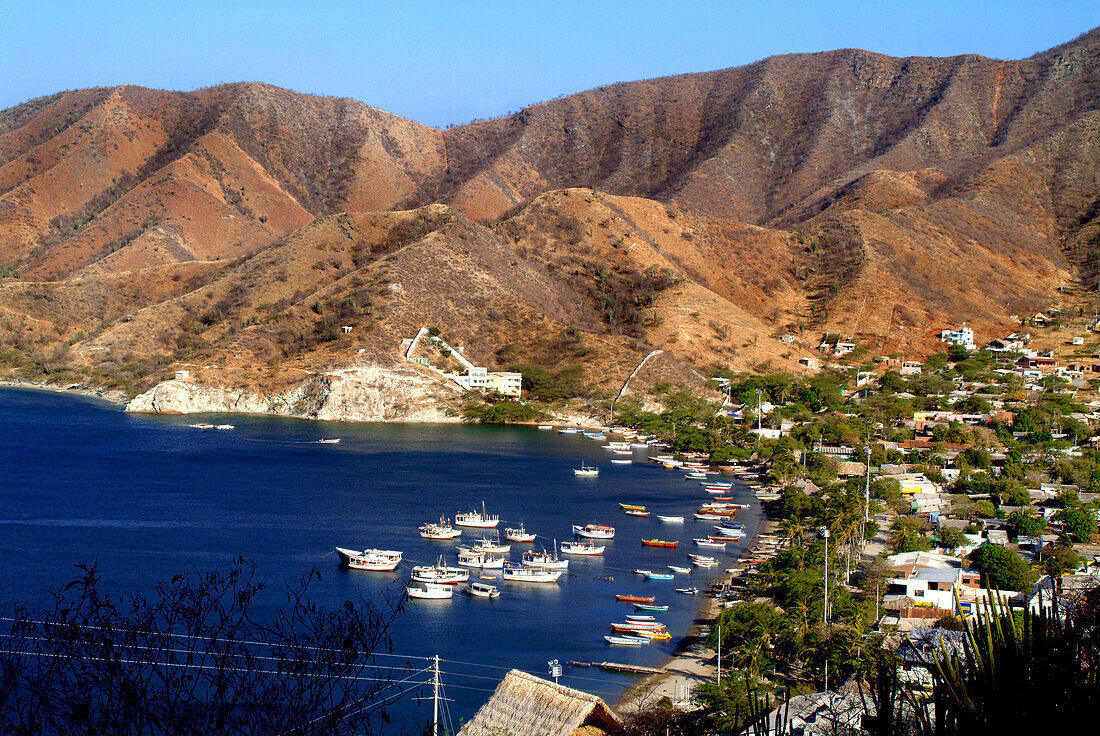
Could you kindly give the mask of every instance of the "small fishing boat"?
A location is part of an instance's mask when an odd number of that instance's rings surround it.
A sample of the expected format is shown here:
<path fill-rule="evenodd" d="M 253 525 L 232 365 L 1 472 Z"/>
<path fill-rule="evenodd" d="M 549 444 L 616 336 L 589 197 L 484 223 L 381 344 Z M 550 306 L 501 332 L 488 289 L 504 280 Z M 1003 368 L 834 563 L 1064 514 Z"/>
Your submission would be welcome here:
<path fill-rule="evenodd" d="M 726 541 L 715 541 L 708 538 L 697 538 L 693 540 L 694 544 L 701 547 L 724 549 L 726 545 Z"/>
<path fill-rule="evenodd" d="M 708 555 L 694 554 L 690 554 L 689 552 L 688 557 L 693 560 L 703 560 L 707 561 L 716 559 Z"/>
<path fill-rule="evenodd" d="M 458 564 L 461 566 L 482 569 L 502 569 L 506 560 L 505 556 L 497 556 L 489 553 L 481 552 L 470 549 L 460 549 L 458 553 Z"/>
<path fill-rule="evenodd" d="M 695 471 L 686 473 L 685 480 L 704 480 L 708 477 L 706 474 L 700 471 Z"/>
<path fill-rule="evenodd" d="M 614 458 L 609 461 L 613 464 L 623 465 L 628 464 L 632 464 L 632 459 L 626 459 Z"/>
<path fill-rule="evenodd" d="M 341 438 L 336 438 L 326 439 L 322 438 L 317 440 L 317 443 L 322 444 L 338 444 L 341 440 Z"/>
<path fill-rule="evenodd" d="M 647 624 L 643 622 L 628 621 L 621 623 L 612 623 L 610 626 L 611 630 L 617 633 L 630 633 L 643 630 L 657 632 L 668 630 L 663 624 L 652 623 L 654 624 Z"/>
<path fill-rule="evenodd" d="M 625 450 L 629 450 L 630 446 L 628 442 L 613 441 L 606 443 L 605 448 L 613 451 Z"/>
<path fill-rule="evenodd" d="M 572 530 L 574 535 L 586 538 L 603 539 L 612 539 L 615 535 L 615 531 L 614 527 L 608 525 L 592 524 L 588 524 L 582 527 L 578 525 L 572 525 Z"/>
<path fill-rule="evenodd" d="M 519 565 L 504 565 L 503 570 L 503 580 L 513 582 L 540 583 L 556 583 L 565 572 L 561 570 L 553 570 L 548 568 Z"/>
<path fill-rule="evenodd" d="M 671 548 L 676 548 L 678 544 L 678 541 L 668 541 L 657 539 L 642 539 L 641 541 L 642 545 L 650 547 Z"/>
<path fill-rule="evenodd" d="M 655 605 L 644 603 L 634 603 L 634 610 L 652 612 L 666 612 L 670 609 L 668 605 Z"/>
<path fill-rule="evenodd" d="M 682 466 L 682 462 L 675 460 L 669 460 L 661 462 L 662 466 L 666 469 L 674 469 Z"/>
<path fill-rule="evenodd" d="M 772 492 L 772 493 L 761 492 L 757 492 L 756 497 L 759 501 L 764 502 L 770 502 L 779 500 L 781 498 L 781 494 Z"/>
<path fill-rule="evenodd" d="M 619 503 L 620 508 L 627 511 L 645 511 L 647 507 L 642 505 L 634 505 Z"/>
<path fill-rule="evenodd" d="M 460 513 L 455 515 L 454 520 L 455 526 L 460 526 L 476 528 L 495 528 L 500 521 L 499 516 L 489 516 L 485 510 L 485 506 L 483 501 L 483 508 L 481 512 L 473 511 L 466 513 Z"/>
<path fill-rule="evenodd" d="M 478 582 L 471 582 L 463 588 L 464 592 L 471 597 L 484 598 L 498 598 L 500 593 L 496 586 L 489 584 Z"/>
<path fill-rule="evenodd" d="M 456 538 L 462 535 L 461 530 L 455 529 L 443 516 L 438 523 L 427 523 L 419 527 L 419 533 L 422 538 L 438 540 L 447 540 Z"/>
<path fill-rule="evenodd" d="M 603 637 L 609 644 L 618 645 L 640 646 L 649 642 L 648 638 L 636 636 L 620 636 L 608 635 Z"/>
<path fill-rule="evenodd" d="M 451 567 L 444 564 L 441 555 L 436 565 L 413 566 L 411 570 L 411 579 L 416 582 L 433 583 L 448 585 L 460 584 L 469 580 L 469 570 L 459 567 Z"/>
<path fill-rule="evenodd" d="M 698 595 L 698 588 L 694 587 L 688 587 L 686 588 L 674 588 L 675 592 L 688 595 Z"/>
<path fill-rule="evenodd" d="M 575 476 L 586 477 L 591 477 L 598 476 L 599 472 L 599 468 L 594 466 L 588 466 L 582 462 L 581 467 L 573 470 Z"/>
<path fill-rule="evenodd" d="M 691 574 L 691 568 L 679 566 L 668 565 L 668 569 L 674 573 L 683 574 Z"/>
<path fill-rule="evenodd" d="M 560 550 L 562 554 L 570 554 L 592 556 L 596 556 L 603 555 L 606 548 L 605 546 L 596 546 L 589 542 L 583 542 L 565 541 L 560 546 Z"/>
<path fill-rule="evenodd" d="M 210 430 L 215 429 L 215 425 L 208 423 L 195 423 L 187 425 L 192 428 L 196 428 L 206 430 Z"/>
<path fill-rule="evenodd" d="M 650 511 L 633 510 L 629 510 L 624 513 L 631 516 L 645 518 L 650 516 Z"/>
<path fill-rule="evenodd" d="M 453 586 L 436 583 L 426 582 L 413 582 L 408 585 L 407 590 L 410 599 L 450 599 L 453 595 Z"/>
<path fill-rule="evenodd" d="M 651 640 L 666 641 L 671 639 L 671 635 L 667 630 L 661 631 L 636 630 L 634 635 L 646 638 Z"/>
<path fill-rule="evenodd" d="M 507 554 L 511 550 L 511 545 L 500 543 L 499 535 L 495 538 L 491 538 L 487 537 L 478 539 L 471 549 L 474 551 L 495 554 Z"/>
<path fill-rule="evenodd" d="M 554 554 L 549 553 L 545 551 L 538 552 L 530 550 L 524 552 L 521 559 L 521 563 L 528 566 L 563 570 L 568 568 L 569 560 L 564 560 L 560 559 Z"/>
<path fill-rule="evenodd" d="M 700 520 L 719 521 L 728 518 L 727 514 L 712 512 L 697 512 L 693 515 L 695 519 Z"/>
<path fill-rule="evenodd" d="M 719 564 L 717 560 L 713 560 L 708 561 L 694 560 L 693 563 L 694 566 L 708 568 L 716 566 Z"/>
<path fill-rule="evenodd" d="M 538 425 L 537 429 L 540 430 L 546 431 L 551 430 L 553 429 L 552 425 Z"/>
<path fill-rule="evenodd" d="M 631 571 L 635 574 L 641 575 L 643 576 L 648 575 L 652 572 L 650 570 L 642 569 L 634 569 Z"/>
<path fill-rule="evenodd" d="M 564 427 L 557 431 L 561 434 L 579 434 L 583 431 L 579 428 L 573 427 Z"/>
<path fill-rule="evenodd" d="M 660 573 L 650 572 L 645 575 L 646 579 L 655 580 L 673 580 L 675 576 L 670 573 Z"/>
<path fill-rule="evenodd" d="M 231 430 L 235 429 L 235 426 L 231 424 L 219 424 L 214 427 L 218 430 Z"/>
<path fill-rule="evenodd" d="M 664 523 L 684 523 L 684 516 L 675 516 L 657 515 L 656 518 L 660 521 Z"/>
<path fill-rule="evenodd" d="M 630 444 L 631 449 L 647 449 L 649 446 L 649 444 L 645 442 L 634 442 Z"/>
<path fill-rule="evenodd" d="M 359 551 L 336 547 L 335 549 L 343 565 L 355 570 L 378 571 L 393 571 L 402 560 L 402 553 L 398 551 L 371 549 Z"/>
<path fill-rule="evenodd" d="M 526 532 L 523 523 L 517 528 L 505 528 L 505 539 L 512 542 L 525 543 L 535 542 L 536 534 Z"/>
<path fill-rule="evenodd" d="M 622 602 L 638 603 L 649 604 L 655 602 L 655 596 L 651 596 L 623 595 L 616 595 L 616 600 Z"/>
<path fill-rule="evenodd" d="M 720 492 L 728 491 L 732 489 L 732 482 L 727 482 L 707 481 L 702 484 L 704 489 L 709 492 L 715 491 Z"/>

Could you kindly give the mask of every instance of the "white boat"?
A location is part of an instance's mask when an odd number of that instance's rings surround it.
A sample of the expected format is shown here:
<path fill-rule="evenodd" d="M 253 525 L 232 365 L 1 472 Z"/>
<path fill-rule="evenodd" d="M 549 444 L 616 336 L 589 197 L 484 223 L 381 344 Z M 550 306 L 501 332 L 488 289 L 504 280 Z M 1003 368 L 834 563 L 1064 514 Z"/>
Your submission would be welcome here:
<path fill-rule="evenodd" d="M 704 538 L 697 538 L 692 540 L 697 546 L 709 548 L 715 548 L 724 549 L 726 545 L 726 541 L 716 541 Z"/>
<path fill-rule="evenodd" d="M 235 429 L 235 426 L 231 424 L 220 424 L 215 426 L 217 430 L 231 430 Z"/>
<path fill-rule="evenodd" d="M 662 522 L 667 523 L 684 523 L 684 516 L 674 516 L 656 515 L 656 518 Z"/>
<path fill-rule="evenodd" d="M 554 554 L 543 551 L 539 552 L 533 551 L 525 551 L 522 556 L 521 561 L 523 565 L 534 567 L 542 567 L 551 569 L 562 570 L 567 569 L 570 561 L 560 559 Z"/>
<path fill-rule="evenodd" d="M 693 560 L 693 565 L 695 566 L 708 568 L 716 566 L 719 564 L 717 560 L 713 560 L 708 561 L 700 560 Z"/>
<path fill-rule="evenodd" d="M 335 438 L 327 439 L 323 438 L 316 441 L 320 444 L 338 444 L 341 440 L 341 438 Z"/>
<path fill-rule="evenodd" d="M 490 516 L 486 513 L 484 504 L 481 512 L 473 511 L 466 513 L 460 513 L 455 515 L 455 525 L 460 526 L 476 528 L 495 528 L 500 522 L 499 516 Z"/>
<path fill-rule="evenodd" d="M 393 571 L 401 561 L 402 553 L 398 551 L 370 549 L 359 551 L 336 547 L 335 549 L 342 563 L 351 569 L 373 571 Z"/>
<path fill-rule="evenodd" d="M 635 442 L 630 444 L 631 449 L 646 449 L 650 446 L 644 442 Z"/>
<path fill-rule="evenodd" d="M 192 428 L 196 428 L 206 430 L 215 429 L 215 425 L 208 423 L 195 423 L 187 425 Z"/>
<path fill-rule="evenodd" d="M 421 537 L 426 539 L 445 540 L 453 539 L 458 537 L 462 534 L 461 530 L 453 528 L 449 522 L 442 516 L 439 523 L 430 522 L 419 527 L 419 533 Z"/>
<path fill-rule="evenodd" d="M 579 434 L 583 431 L 581 429 L 574 427 L 564 427 L 557 431 L 561 434 Z"/>
<path fill-rule="evenodd" d="M 619 645 L 640 646 L 649 643 L 650 639 L 645 637 L 621 635 L 617 636 L 613 635 L 605 635 L 604 638 L 609 644 Z"/>
<path fill-rule="evenodd" d="M 690 587 L 686 588 L 674 588 L 675 592 L 684 594 L 689 595 L 697 595 L 699 591 L 696 587 Z"/>
<path fill-rule="evenodd" d="M 422 599 L 450 599 L 453 595 L 453 586 L 429 582 L 412 582 L 407 588 L 409 598 Z"/>
<path fill-rule="evenodd" d="M 560 577 L 564 574 L 564 570 L 555 570 L 547 568 L 518 565 L 508 565 L 503 568 L 503 577 L 505 581 L 534 583 L 556 583 Z"/>
<path fill-rule="evenodd" d="M 574 535 L 586 538 L 601 539 L 612 539 L 615 535 L 615 528 L 607 525 L 589 524 L 585 526 L 572 525 L 572 530 Z"/>
<path fill-rule="evenodd" d="M 605 446 L 606 449 L 613 450 L 629 450 L 630 446 L 630 442 L 611 441 L 613 442 L 608 442 Z"/>
<path fill-rule="evenodd" d="M 553 429 L 552 425 L 538 425 L 537 429 L 540 430 L 546 431 L 551 430 Z"/>
<path fill-rule="evenodd" d="M 573 470 L 575 476 L 583 476 L 585 477 L 598 476 L 600 468 L 592 466 L 588 466 L 582 462 L 581 467 Z"/>
<path fill-rule="evenodd" d="M 502 569 L 506 560 L 505 556 L 495 556 L 491 554 L 468 549 L 460 549 L 458 552 L 458 564 L 461 566 L 482 569 Z"/>
<path fill-rule="evenodd" d="M 674 573 L 685 574 L 690 574 L 691 570 L 690 568 L 678 566 L 668 565 L 668 569 Z"/>
<path fill-rule="evenodd" d="M 618 465 L 632 464 L 632 459 L 624 459 L 614 458 L 609 461 L 613 464 L 620 464 Z"/>
<path fill-rule="evenodd" d="M 526 532 L 523 523 L 517 528 L 505 528 L 505 537 L 507 541 L 523 543 L 535 542 L 536 534 Z"/>
<path fill-rule="evenodd" d="M 578 542 L 566 541 L 561 544 L 560 548 L 561 554 L 569 554 L 593 556 L 598 556 L 603 554 L 606 548 L 605 546 L 596 546 L 589 542 Z"/>
<path fill-rule="evenodd" d="M 693 554 L 688 554 L 689 558 L 693 561 L 714 562 L 716 561 L 716 558 L 707 555 Z"/>
<path fill-rule="evenodd" d="M 466 594 L 472 597 L 485 598 L 498 598 L 500 593 L 496 586 L 490 584 L 478 582 L 473 582 L 466 585 L 463 589 Z"/>
<path fill-rule="evenodd" d="M 488 538 L 484 538 L 478 539 L 472 548 L 473 551 L 494 554 L 507 554 L 511 550 L 511 545 L 505 544 L 500 544 L 499 535 L 496 539 Z"/>
<path fill-rule="evenodd" d="M 447 585 L 459 584 L 468 581 L 470 575 L 469 570 L 459 567 L 452 567 L 445 565 L 441 557 L 436 565 L 413 566 L 411 572 L 411 579 L 416 582 L 435 583 Z"/>

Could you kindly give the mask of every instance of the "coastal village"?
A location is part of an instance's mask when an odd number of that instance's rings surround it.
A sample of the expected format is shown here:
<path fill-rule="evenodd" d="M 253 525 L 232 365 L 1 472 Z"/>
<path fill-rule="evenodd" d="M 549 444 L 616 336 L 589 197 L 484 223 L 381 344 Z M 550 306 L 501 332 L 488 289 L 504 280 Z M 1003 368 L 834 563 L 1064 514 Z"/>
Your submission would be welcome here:
<path fill-rule="evenodd" d="M 516 716 L 516 677 L 525 677 L 526 704 L 553 703 L 565 727 L 539 733 L 607 732 L 663 726 L 676 732 L 767 733 L 883 733 L 882 701 L 868 695 L 887 667 L 895 684 L 893 725 L 917 722 L 946 677 L 937 659 L 973 656 L 967 625 L 999 626 L 1024 612 L 1047 621 L 1070 621 L 1096 605 L 1100 584 L 1100 545 L 1095 544 L 1100 493 L 1100 379 L 1100 323 L 1054 309 L 1027 318 L 1018 330 L 977 343 L 974 330 L 965 324 L 941 330 L 944 351 L 920 359 L 854 356 L 858 342 L 829 334 L 821 342 L 823 370 L 814 378 L 775 375 L 718 377 L 728 398 L 708 420 L 698 413 L 678 422 L 705 431 L 671 436 L 667 413 L 684 412 L 685 397 L 664 396 L 671 409 L 662 414 L 625 410 L 609 433 L 655 431 L 686 457 L 750 482 L 769 517 L 741 557 L 711 586 L 695 629 L 672 662 L 637 686 L 613 710 L 594 697 L 521 673 L 510 674 L 464 733 L 490 733 L 536 716 L 532 711 Z M 868 677 L 868 660 L 879 668 L 879 678 Z"/>

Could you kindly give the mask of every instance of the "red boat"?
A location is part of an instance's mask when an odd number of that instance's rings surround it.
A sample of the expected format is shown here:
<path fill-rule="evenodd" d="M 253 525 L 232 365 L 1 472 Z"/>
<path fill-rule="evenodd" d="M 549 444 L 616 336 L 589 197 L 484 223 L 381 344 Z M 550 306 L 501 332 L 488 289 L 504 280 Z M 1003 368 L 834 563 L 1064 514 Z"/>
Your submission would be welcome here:
<path fill-rule="evenodd" d="M 678 544 L 678 541 L 666 541 L 655 539 L 648 540 L 642 538 L 641 543 L 645 546 L 667 548 L 676 548 Z"/>
<path fill-rule="evenodd" d="M 655 596 L 646 597 L 634 595 L 616 595 L 616 601 L 635 603 L 653 603 L 655 600 Z"/>

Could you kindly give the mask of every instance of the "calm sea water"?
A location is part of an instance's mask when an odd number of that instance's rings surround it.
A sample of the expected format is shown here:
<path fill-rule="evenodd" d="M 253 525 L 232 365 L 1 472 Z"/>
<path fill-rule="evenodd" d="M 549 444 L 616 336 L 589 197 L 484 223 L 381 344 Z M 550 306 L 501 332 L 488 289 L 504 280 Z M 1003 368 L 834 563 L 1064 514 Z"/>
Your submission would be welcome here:
<path fill-rule="evenodd" d="M 706 535 L 710 522 L 692 521 L 691 514 L 706 495 L 697 483 L 645 461 L 645 451 L 635 452 L 633 465 L 611 465 L 609 452 L 594 440 L 528 428 L 320 423 L 262 417 L 156 417 L 127 415 L 114 406 L 88 398 L 0 388 L 0 606 L 8 610 L 16 600 L 46 607 L 50 591 L 75 577 L 74 563 L 95 561 L 112 591 L 141 592 L 181 571 L 228 569 L 238 555 L 252 561 L 270 590 L 283 590 L 315 565 L 323 575 L 311 592 L 323 606 L 399 593 L 408 576 L 406 565 L 391 575 L 339 569 L 332 547 L 401 549 L 412 564 L 433 562 L 441 553 L 453 563 L 455 543 L 424 540 L 416 534 L 419 524 L 485 505 L 507 525 L 522 521 L 544 547 L 570 537 L 571 524 L 612 523 L 618 531 L 603 558 L 571 558 L 569 573 L 556 585 L 502 583 L 498 600 L 410 601 L 393 629 L 394 652 L 411 657 L 441 656 L 449 713 L 455 725 L 473 715 L 508 669 L 516 668 L 546 677 L 548 659 L 661 665 L 695 618 L 697 599 L 672 592 L 674 587 L 705 586 L 725 565 L 666 582 L 642 580 L 629 572 L 636 566 L 658 570 L 669 564 L 690 566 L 691 537 Z M 653 595 L 671 611 L 656 616 L 669 625 L 674 640 L 636 648 L 606 646 L 609 624 L 634 611 L 613 598 L 618 593 Z M 567 666 L 560 682 L 615 701 L 635 679 Z M 393 707 L 394 729 L 413 729 L 430 716 L 430 705 L 408 698 Z M 654 513 L 688 517 L 683 526 L 627 516 L 617 507 L 619 502 L 644 504 Z M 205 420 L 235 424 L 235 431 L 200 431 L 186 425 Z M 642 548 L 641 538 L 679 539 L 677 550 Z M 600 466 L 599 478 L 575 478 L 571 470 L 582 462 Z M 751 534 L 761 519 L 756 508 L 738 514 Z M 721 560 L 731 560 L 744 546 L 729 545 Z M 338 445 L 317 444 L 319 438 L 341 437 Z M 526 546 L 513 544 L 513 559 Z M 733 495 L 750 498 L 744 486 Z M 466 529 L 463 541 L 478 535 Z"/>

